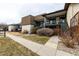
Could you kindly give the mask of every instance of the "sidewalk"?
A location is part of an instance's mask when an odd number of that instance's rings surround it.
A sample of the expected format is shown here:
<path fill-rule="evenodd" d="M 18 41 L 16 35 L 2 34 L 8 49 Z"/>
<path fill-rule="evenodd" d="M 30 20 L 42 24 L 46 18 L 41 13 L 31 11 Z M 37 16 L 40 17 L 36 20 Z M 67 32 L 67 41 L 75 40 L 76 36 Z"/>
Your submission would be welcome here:
<path fill-rule="evenodd" d="M 49 40 L 45 45 L 40 44 L 33 42 L 29 40 L 27 40 L 19 36 L 11 35 L 12 34 L 7 34 L 7 36 L 19 43 L 29 49 L 41 56 L 55 56 L 57 51 L 58 37 L 58 36 L 53 37 L 50 39 Z M 59 53 L 56 54 L 59 55 Z"/>
<path fill-rule="evenodd" d="M 57 50 L 56 55 L 57 56 L 74 56 L 74 55 L 60 50 Z"/>
<path fill-rule="evenodd" d="M 51 37 L 45 45 L 46 46 L 47 46 L 57 49 L 58 42 L 59 40 L 58 36 L 54 36 L 52 37 Z"/>
<path fill-rule="evenodd" d="M 54 56 L 55 54 L 55 49 L 47 46 L 45 46 L 41 44 L 36 43 L 25 39 L 19 36 L 15 36 L 10 34 L 7 34 L 7 36 L 19 43 L 31 50 L 41 56 Z"/>

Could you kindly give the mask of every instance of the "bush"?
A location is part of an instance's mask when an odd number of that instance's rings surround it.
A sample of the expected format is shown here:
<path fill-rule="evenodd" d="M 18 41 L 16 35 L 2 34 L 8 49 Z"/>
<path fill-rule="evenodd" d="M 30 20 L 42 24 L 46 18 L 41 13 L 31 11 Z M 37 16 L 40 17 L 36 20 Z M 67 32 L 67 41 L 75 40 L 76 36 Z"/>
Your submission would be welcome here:
<path fill-rule="evenodd" d="M 71 35 L 71 33 L 68 29 L 68 31 L 61 34 L 63 35 L 60 37 L 62 37 L 62 41 L 67 47 L 74 48 L 75 42 Z"/>
<path fill-rule="evenodd" d="M 36 27 L 32 29 L 31 32 L 32 34 L 36 34 L 36 32 L 38 28 L 37 29 Z"/>
<path fill-rule="evenodd" d="M 21 33 L 26 34 L 29 32 L 26 30 L 25 30 Z"/>
<path fill-rule="evenodd" d="M 62 42 L 68 47 L 74 48 L 74 45 L 79 45 L 79 31 L 78 33 L 79 29 L 78 31 L 77 26 L 73 26 L 75 27 L 71 27 L 66 30 L 67 31 L 63 33 L 61 37 L 63 37 Z"/>
<path fill-rule="evenodd" d="M 66 46 L 70 48 L 74 48 L 74 43 L 75 43 L 73 39 L 70 37 L 66 37 L 61 39 L 62 41 Z"/>
<path fill-rule="evenodd" d="M 54 29 L 54 34 L 57 35 L 59 34 L 60 29 L 56 29 L 58 28 Z"/>
<path fill-rule="evenodd" d="M 79 34 L 74 34 L 74 38 L 73 38 L 75 42 L 79 45 Z"/>
<path fill-rule="evenodd" d="M 48 36 L 52 36 L 54 33 L 54 31 L 52 29 L 48 28 L 41 28 L 43 29 L 38 29 L 37 32 L 38 35 Z"/>

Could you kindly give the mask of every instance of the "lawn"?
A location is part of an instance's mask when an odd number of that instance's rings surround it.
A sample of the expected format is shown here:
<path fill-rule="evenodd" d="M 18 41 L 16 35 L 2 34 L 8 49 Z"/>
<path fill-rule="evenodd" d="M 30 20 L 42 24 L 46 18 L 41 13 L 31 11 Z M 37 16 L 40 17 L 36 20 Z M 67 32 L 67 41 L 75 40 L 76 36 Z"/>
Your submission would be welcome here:
<path fill-rule="evenodd" d="M 6 33 L 12 34 L 18 36 L 24 35 L 22 33 L 18 32 L 8 32 Z"/>
<path fill-rule="evenodd" d="M 0 38 L 0 56 L 37 56 L 37 54 L 33 52 L 27 48 L 26 48 L 18 43 L 14 41 L 9 38 L 5 37 L 7 38 L 1 37 Z"/>
<path fill-rule="evenodd" d="M 41 36 L 33 34 L 29 35 L 23 35 L 23 38 L 25 38 L 32 41 L 42 44 L 45 44 L 49 39 L 49 37 L 45 36 Z"/>
<path fill-rule="evenodd" d="M 49 39 L 49 37 L 45 36 L 40 36 L 36 34 L 32 34 L 28 35 L 29 34 L 24 34 L 17 32 L 9 32 L 9 34 L 14 34 L 12 35 L 20 36 L 24 38 L 32 41 L 35 42 L 42 44 L 45 44 Z"/>

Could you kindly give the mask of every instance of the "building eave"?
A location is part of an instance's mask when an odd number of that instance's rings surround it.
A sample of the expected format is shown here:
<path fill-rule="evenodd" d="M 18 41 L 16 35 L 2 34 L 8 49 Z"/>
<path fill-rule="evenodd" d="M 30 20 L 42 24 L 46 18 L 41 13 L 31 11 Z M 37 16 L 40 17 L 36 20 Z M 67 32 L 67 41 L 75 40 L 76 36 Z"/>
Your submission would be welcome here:
<path fill-rule="evenodd" d="M 60 10 L 53 12 L 43 15 L 41 15 L 48 18 L 53 17 L 57 17 L 66 15 L 66 10 L 62 9 L 63 10 Z"/>
<path fill-rule="evenodd" d="M 65 3 L 64 10 L 67 10 L 70 4 L 71 3 Z"/>

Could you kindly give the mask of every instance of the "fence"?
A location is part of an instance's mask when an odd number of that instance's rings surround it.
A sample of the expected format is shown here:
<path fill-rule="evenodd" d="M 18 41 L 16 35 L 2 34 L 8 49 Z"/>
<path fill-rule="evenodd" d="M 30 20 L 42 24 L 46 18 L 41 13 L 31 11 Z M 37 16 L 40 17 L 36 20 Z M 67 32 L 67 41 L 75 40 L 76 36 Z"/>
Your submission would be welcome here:
<path fill-rule="evenodd" d="M 0 36 L 6 37 L 6 28 L 2 29 L 0 29 Z"/>

